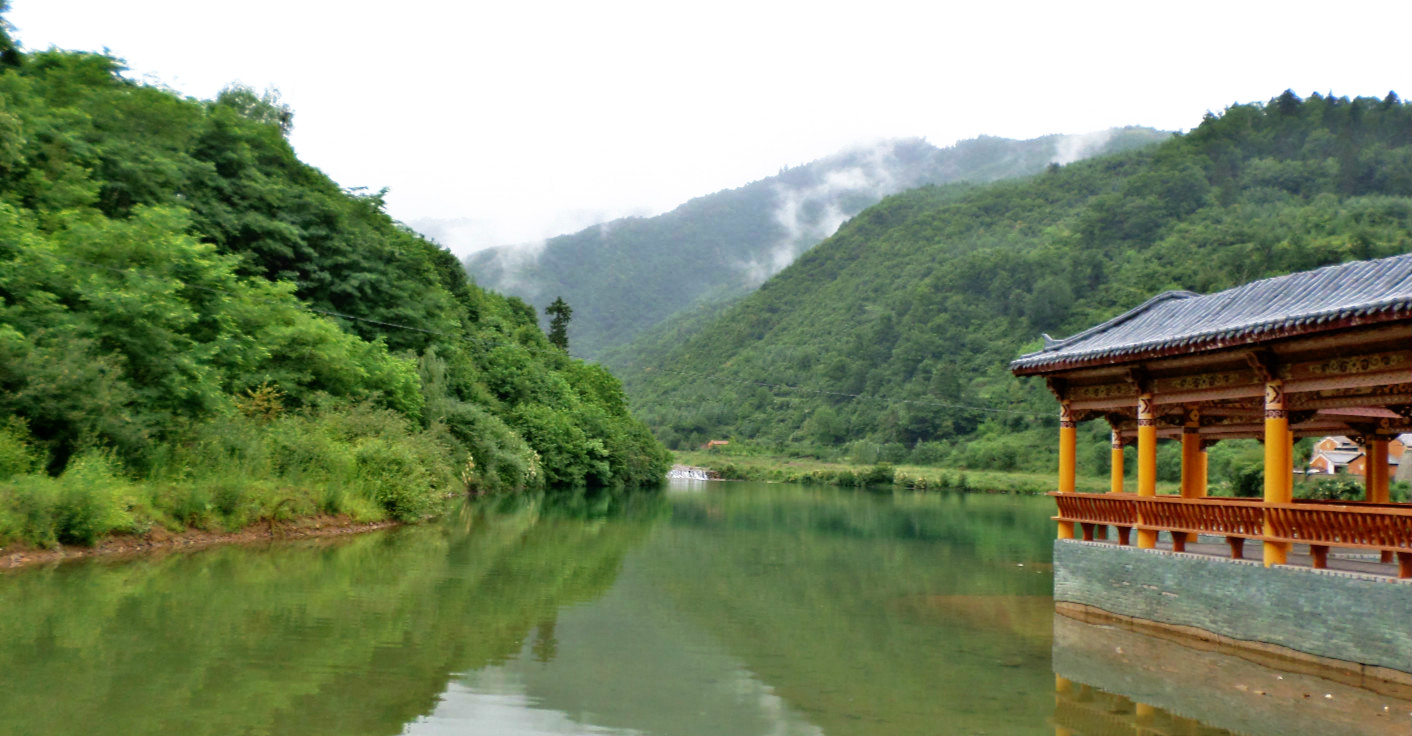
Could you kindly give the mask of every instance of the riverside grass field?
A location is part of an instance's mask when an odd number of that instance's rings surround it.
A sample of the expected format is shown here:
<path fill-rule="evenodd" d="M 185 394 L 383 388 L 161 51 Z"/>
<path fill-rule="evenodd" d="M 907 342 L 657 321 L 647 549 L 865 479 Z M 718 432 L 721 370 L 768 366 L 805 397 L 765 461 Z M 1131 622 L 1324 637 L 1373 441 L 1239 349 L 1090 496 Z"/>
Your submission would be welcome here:
<path fill-rule="evenodd" d="M 676 451 L 674 456 L 678 464 L 705 468 L 718 474 L 722 480 L 742 480 L 846 486 L 889 484 L 916 490 L 948 490 L 1013 493 L 1027 495 L 1041 494 L 1055 490 L 1053 473 L 990 471 L 986 470 L 946 468 L 914 465 L 864 464 L 778 456 L 733 455 L 710 451 Z M 1108 477 L 1080 476 L 1076 484 L 1079 491 L 1096 493 L 1110 490 Z M 1175 492 L 1178 486 L 1173 482 L 1158 483 L 1158 493 Z"/>

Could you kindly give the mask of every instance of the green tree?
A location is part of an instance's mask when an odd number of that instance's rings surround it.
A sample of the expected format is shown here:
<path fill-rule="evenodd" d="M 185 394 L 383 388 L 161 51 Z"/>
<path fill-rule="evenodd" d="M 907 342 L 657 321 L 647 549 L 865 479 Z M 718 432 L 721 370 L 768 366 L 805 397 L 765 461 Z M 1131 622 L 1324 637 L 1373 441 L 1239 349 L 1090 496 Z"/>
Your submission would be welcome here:
<path fill-rule="evenodd" d="M 197 524 L 214 508 L 236 527 L 252 506 L 239 500 L 265 475 L 307 490 L 326 481 L 336 490 L 316 504 L 325 511 L 413 518 L 450 485 L 401 470 L 435 466 L 473 492 L 536 490 L 550 483 L 596 486 L 656 483 L 669 467 L 665 451 L 629 412 L 621 384 L 610 374 L 552 349 L 531 306 L 484 290 L 470 280 L 453 254 L 398 223 L 385 213 L 384 191 L 346 190 L 297 158 L 286 137 L 293 116 L 276 94 L 235 86 L 204 103 L 124 80 L 122 63 L 106 55 L 52 50 L 5 59 L 13 50 L 0 1 L 0 68 L 0 107 L 0 426 L 20 422 L 33 467 L 63 478 L 71 459 L 101 453 L 124 478 L 189 466 L 197 477 L 205 466 L 171 458 L 247 458 L 255 466 L 244 485 L 225 485 L 216 501 L 198 496 L 156 504 L 176 523 Z M 287 421 L 331 430 L 276 437 L 278 422 L 247 423 L 251 391 L 277 391 Z M 4 505 L 14 497 L 0 485 L 0 544 L 4 544 Z M 311 512 L 313 500 L 292 512 Z"/>
<path fill-rule="evenodd" d="M 13 67 L 19 66 L 23 58 L 21 51 L 10 35 L 13 28 L 3 17 L 10 10 L 8 0 L 0 0 L 0 65 Z"/>
<path fill-rule="evenodd" d="M 560 296 L 546 308 L 546 313 L 551 316 L 548 338 L 552 344 L 564 351 L 568 351 L 568 342 L 567 329 L 573 310 Z"/>

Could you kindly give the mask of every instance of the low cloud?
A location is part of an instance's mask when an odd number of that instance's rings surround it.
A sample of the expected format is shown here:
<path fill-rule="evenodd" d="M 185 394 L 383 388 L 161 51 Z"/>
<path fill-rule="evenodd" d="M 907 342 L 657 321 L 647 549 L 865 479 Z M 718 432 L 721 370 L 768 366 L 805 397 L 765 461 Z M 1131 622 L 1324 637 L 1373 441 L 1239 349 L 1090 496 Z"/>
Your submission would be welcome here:
<path fill-rule="evenodd" d="M 495 289 L 520 296 L 534 303 L 541 295 L 541 286 L 534 278 L 527 278 L 528 272 L 537 262 L 547 245 L 548 240 L 539 240 L 508 247 L 496 248 L 487 266 L 486 276 L 492 280 Z"/>
<path fill-rule="evenodd" d="M 1112 139 L 1115 133 L 1114 129 L 1060 136 L 1055 143 L 1055 153 L 1050 162 L 1065 165 L 1092 156 Z"/>
<path fill-rule="evenodd" d="M 503 244 L 502 238 L 502 226 L 494 221 L 472 218 L 451 218 L 447 219 L 430 218 L 410 221 L 408 226 L 425 236 L 448 248 L 459 257 L 464 257 L 477 251 Z"/>
<path fill-rule="evenodd" d="M 518 216 L 509 214 L 496 218 L 459 217 L 455 218 L 425 218 L 408 221 L 409 227 L 445 246 L 462 259 L 474 253 L 491 248 L 525 251 L 537 258 L 547 240 L 556 236 L 578 232 L 596 225 L 600 226 L 623 217 L 656 214 L 639 208 L 625 208 L 620 210 L 578 209 Z"/>
<path fill-rule="evenodd" d="M 747 285 L 752 289 L 788 266 L 803 252 L 836 232 L 841 225 L 863 208 L 898 190 L 896 141 L 885 141 L 872 146 L 860 148 L 808 165 L 814 175 L 812 182 L 801 185 L 789 183 L 801 177 L 784 172 L 775 186 L 776 205 L 772 216 L 784 233 L 762 256 L 740 265 Z"/>

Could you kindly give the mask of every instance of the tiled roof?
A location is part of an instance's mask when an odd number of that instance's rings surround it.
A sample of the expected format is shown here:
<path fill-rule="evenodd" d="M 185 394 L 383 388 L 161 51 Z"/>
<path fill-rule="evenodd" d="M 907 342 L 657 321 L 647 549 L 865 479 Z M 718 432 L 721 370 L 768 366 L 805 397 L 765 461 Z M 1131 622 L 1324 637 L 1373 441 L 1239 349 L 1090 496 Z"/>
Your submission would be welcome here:
<path fill-rule="evenodd" d="M 1412 254 L 1369 261 L 1352 262 L 1258 281 L 1213 294 L 1201 295 L 1185 291 L 1166 292 L 1113 319 L 1065 339 L 1052 341 L 1047 335 L 1044 349 L 1022 356 L 1010 364 L 1011 371 L 1031 373 L 1068 365 L 1126 361 L 1177 350 L 1194 351 L 1254 342 L 1274 337 L 1317 330 L 1330 321 L 1372 322 L 1412 316 Z"/>
<path fill-rule="evenodd" d="M 1313 458 L 1325 457 L 1337 465 L 1345 465 L 1363 454 L 1361 450 L 1353 451 L 1315 451 Z"/>

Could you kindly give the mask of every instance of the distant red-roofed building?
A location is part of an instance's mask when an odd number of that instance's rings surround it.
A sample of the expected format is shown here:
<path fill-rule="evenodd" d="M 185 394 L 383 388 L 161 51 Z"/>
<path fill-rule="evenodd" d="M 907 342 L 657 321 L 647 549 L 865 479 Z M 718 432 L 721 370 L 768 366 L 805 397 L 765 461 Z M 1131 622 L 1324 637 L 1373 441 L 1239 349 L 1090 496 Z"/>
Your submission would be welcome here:
<path fill-rule="evenodd" d="M 1367 456 L 1362 447 L 1346 436 L 1327 436 L 1320 439 L 1314 446 L 1308 466 L 1307 473 L 1331 475 L 1341 472 L 1360 477 L 1366 476 L 1366 466 Z M 1412 435 L 1404 434 L 1388 442 L 1389 477 L 1397 475 L 1407 444 L 1412 441 Z"/>

